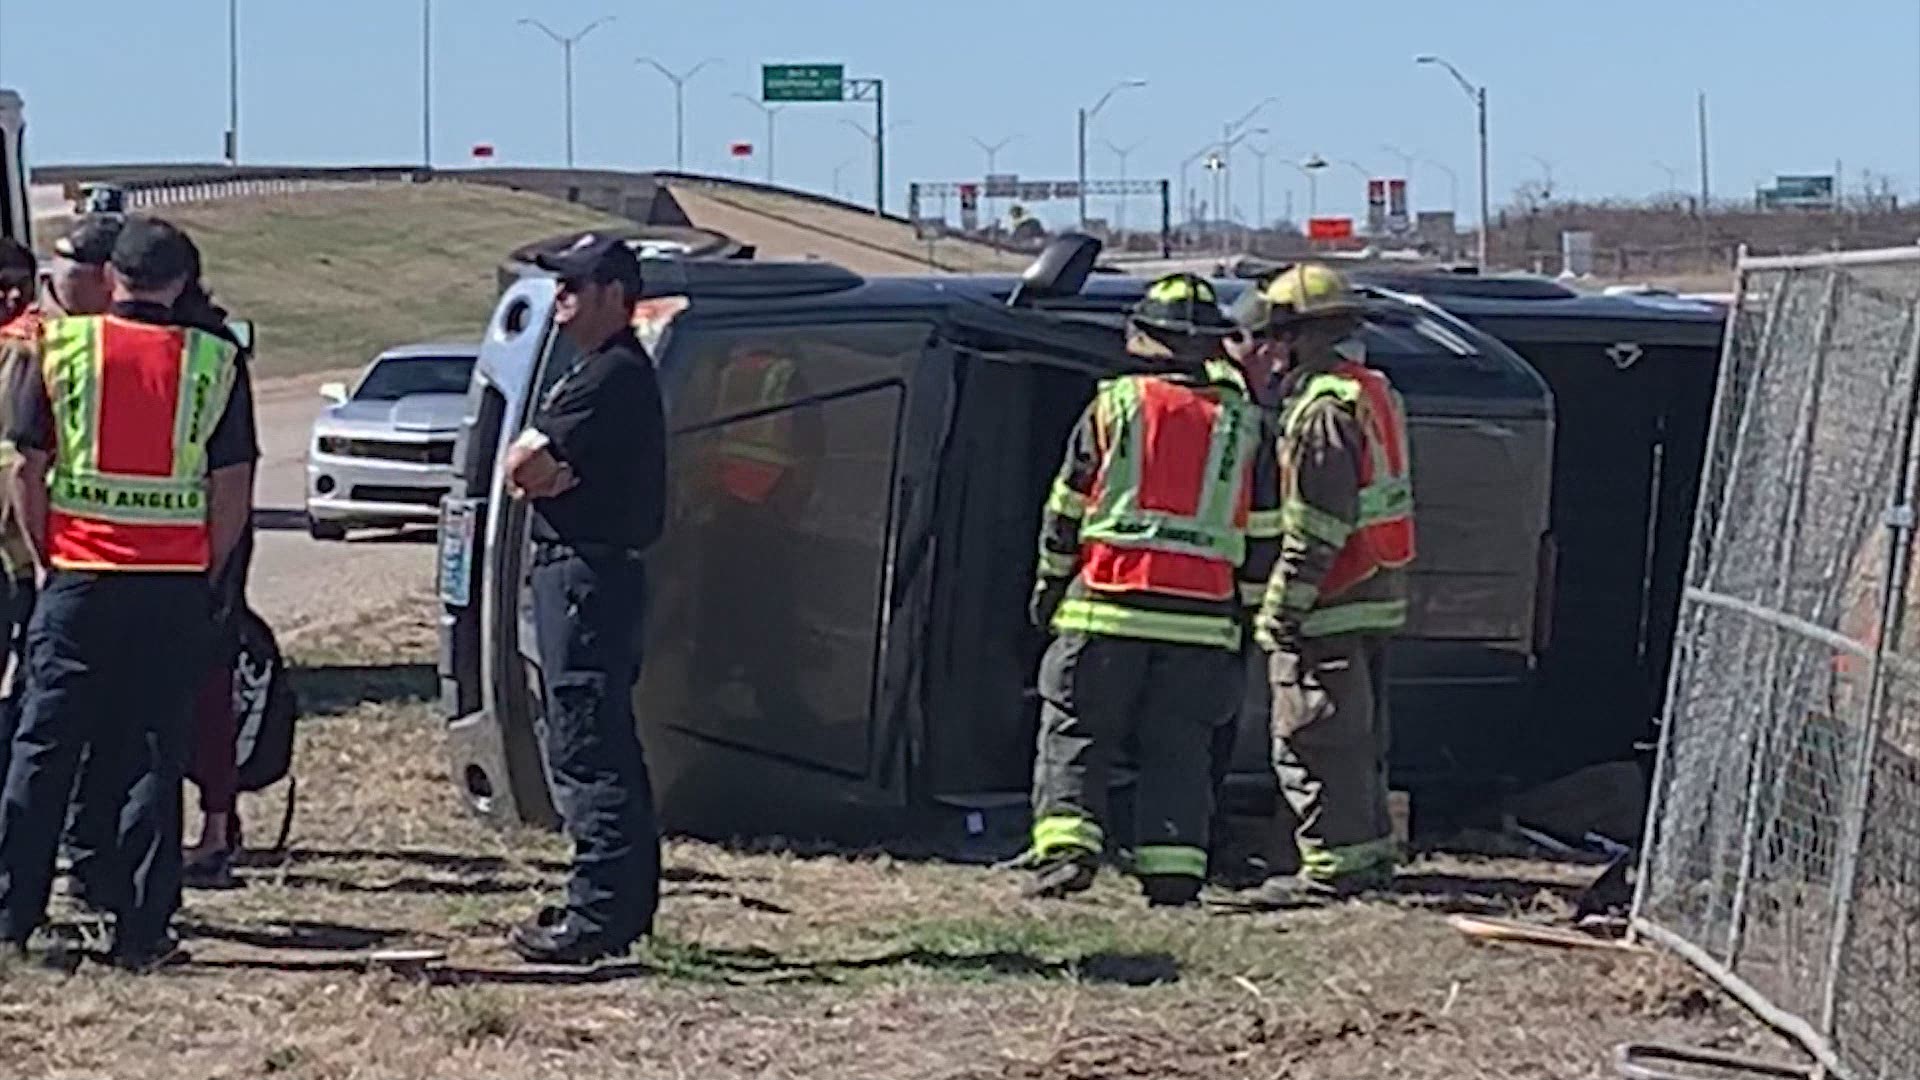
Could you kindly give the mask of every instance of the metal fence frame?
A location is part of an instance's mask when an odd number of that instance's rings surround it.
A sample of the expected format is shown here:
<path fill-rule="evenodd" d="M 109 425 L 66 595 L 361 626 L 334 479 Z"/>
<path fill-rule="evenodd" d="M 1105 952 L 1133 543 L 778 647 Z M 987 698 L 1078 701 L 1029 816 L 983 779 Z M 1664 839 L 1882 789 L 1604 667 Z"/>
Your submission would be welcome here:
<path fill-rule="evenodd" d="M 1733 312 L 1726 330 L 1680 622 L 1634 901 L 1631 931 L 1676 953 L 1713 979 L 1763 1019 L 1801 1042 L 1830 1074 L 1855 1080 L 1892 1080 L 1883 1063 L 1890 1054 L 1912 1062 L 1912 1045 L 1884 1048 L 1852 1045 L 1852 1031 L 1841 1031 L 1839 1008 L 1855 934 L 1863 851 L 1880 827 L 1898 842 L 1902 836 L 1871 813 L 1877 758 L 1892 751 L 1882 739 L 1895 706 L 1888 698 L 1892 678 L 1920 679 L 1920 658 L 1899 653 L 1901 623 L 1906 610 L 1915 535 L 1914 502 L 1920 462 L 1915 445 L 1916 415 L 1920 413 L 1920 247 L 1754 259 L 1741 252 Z M 1715 613 L 1749 622 L 1804 645 L 1825 648 L 1867 662 L 1864 705 L 1843 718 L 1837 704 L 1828 722 L 1856 726 L 1857 747 L 1847 761 L 1844 727 L 1834 761 L 1845 768 L 1838 799 L 1837 854 L 1826 882 L 1787 882 L 1785 887 L 1826 887 L 1832 908 L 1816 1006 L 1796 1009 L 1766 994 L 1746 972 L 1747 918 L 1763 841 L 1793 835 L 1788 800 L 1777 791 L 1763 800 L 1761 786 L 1771 768 L 1777 788 L 1785 789 L 1789 768 L 1777 756 L 1776 737 L 1792 732 L 1794 703 L 1778 701 L 1778 666 L 1789 647 L 1777 636 L 1766 656 L 1761 680 L 1743 687 L 1762 707 L 1751 713 L 1745 700 L 1725 714 L 1694 716 L 1681 689 L 1688 679 L 1715 676 L 1714 660 L 1730 666 L 1735 657 L 1717 654 L 1707 628 Z M 1879 271 L 1909 269 L 1916 295 L 1901 295 L 1908 313 L 1887 362 L 1905 401 L 1892 394 L 1887 408 L 1899 407 L 1898 433 L 1885 485 L 1863 489 L 1862 501 L 1885 492 L 1878 529 L 1884 550 L 1844 557 L 1841 566 L 1874 565 L 1877 623 L 1868 642 L 1787 611 L 1788 578 L 1801 569 L 1797 550 L 1812 477 L 1811 463 L 1843 277 L 1870 268 Z M 1748 426 L 1766 403 L 1768 362 L 1795 272 L 1824 272 L 1825 286 L 1816 315 L 1811 374 L 1804 387 L 1785 385 L 1799 397 L 1787 458 L 1798 471 L 1787 477 L 1786 524 L 1770 549 L 1775 563 L 1772 595 L 1764 602 L 1714 589 L 1720 557 L 1729 555 L 1726 531 L 1747 446 Z M 1700 837 L 1713 832 L 1714 796 L 1724 795 L 1719 774 L 1701 780 L 1677 774 L 1675 756 L 1676 731 L 1693 724 L 1693 739 L 1717 732 L 1722 724 L 1739 729 L 1735 767 L 1745 769 L 1737 867 L 1721 952 L 1714 949 L 1717 885 L 1710 866 L 1705 882 L 1680 881 L 1682 864 L 1704 852 L 1709 859 L 1726 853 Z M 1753 351 L 1754 370 L 1739 371 L 1739 348 L 1756 274 L 1780 274 L 1768 299 Z M 1907 961 L 1903 950 L 1897 998 L 1920 1009 L 1920 966 Z M 1896 902 L 1920 896 L 1904 864 L 1898 864 L 1891 887 Z M 1683 806 L 1675 792 L 1690 782 L 1688 793 L 1710 808 L 1696 820 L 1685 816 L 1699 808 Z M 1654 890 L 1672 890 L 1672 910 L 1659 910 Z M 1790 940 L 1775 959 L 1781 965 L 1794 960 Z M 1717 469 L 1715 450 L 1730 447 L 1727 465 Z M 1708 897 L 1696 910 L 1677 900 L 1698 895 Z M 1780 937 L 1791 937 L 1795 923 L 1781 916 Z M 1780 439 L 1781 432 L 1763 430 L 1761 438 Z M 1715 701 L 1708 695 L 1700 712 L 1709 712 Z M 1691 745 L 1686 753 L 1711 758 Z M 1874 528 L 1860 530 L 1871 543 Z M 1757 543 L 1750 535 L 1734 543 Z"/>

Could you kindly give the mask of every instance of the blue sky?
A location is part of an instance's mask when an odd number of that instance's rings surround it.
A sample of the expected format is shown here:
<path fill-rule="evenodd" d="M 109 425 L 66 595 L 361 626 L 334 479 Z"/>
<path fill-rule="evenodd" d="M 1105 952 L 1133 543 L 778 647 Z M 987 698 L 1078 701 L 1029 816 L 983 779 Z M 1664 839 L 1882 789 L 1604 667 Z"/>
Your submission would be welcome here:
<path fill-rule="evenodd" d="M 731 172 L 730 141 L 765 142 L 763 115 L 733 93 L 756 93 L 762 61 L 838 61 L 888 84 L 890 209 L 902 209 L 906 180 L 970 179 L 984 172 L 984 156 L 971 141 L 1019 137 L 1000 154 L 1000 169 L 1031 177 L 1072 178 L 1075 111 L 1122 78 L 1146 78 L 1150 85 L 1118 94 L 1097 118 L 1090 156 L 1094 176 L 1113 176 L 1118 163 L 1101 143 L 1142 144 L 1129 160 L 1130 176 L 1174 177 L 1178 162 L 1267 95 L 1282 99 L 1254 124 L 1269 128 L 1268 216 L 1306 208 L 1306 183 L 1277 159 L 1315 153 L 1384 174 L 1404 171 L 1385 143 L 1454 168 L 1463 218 L 1471 214 L 1475 187 L 1472 110 L 1445 72 L 1411 63 L 1416 52 L 1440 53 L 1489 87 L 1494 203 L 1550 168 L 1563 194 L 1641 196 L 1669 186 L 1668 166 L 1696 187 L 1695 93 L 1708 92 L 1715 195 L 1743 196 L 1777 172 L 1830 172 L 1838 160 L 1853 191 L 1867 169 L 1910 198 L 1920 196 L 1920 0 L 1831 0 L 1815 5 L 1774 0 L 1373 0 L 1363 3 L 974 0 L 948 4 L 871 0 L 722 0 L 677 4 L 623 0 L 435 0 L 435 155 L 440 164 L 464 163 L 474 142 L 494 143 L 502 164 L 561 164 L 564 156 L 561 49 L 516 19 L 535 15 L 563 33 L 615 14 L 576 48 L 576 157 L 581 166 L 646 167 L 673 163 L 672 87 L 635 58 L 652 55 L 676 70 L 719 57 L 687 87 L 688 167 Z M 0 81 L 28 99 L 30 160 L 41 163 L 218 159 L 227 112 L 226 0 L 0 0 Z M 241 0 L 242 160 L 251 163 L 388 163 L 420 157 L 420 0 Z M 845 121 L 872 123 L 867 105 L 793 105 L 777 118 L 777 180 L 818 190 L 871 197 L 869 145 Z M 1337 164 L 1320 177 L 1321 212 L 1361 211 L 1363 182 L 1353 168 Z M 1412 174 L 1415 209 L 1446 209 L 1451 197 L 1444 171 L 1421 163 Z M 1256 214 L 1255 160 L 1237 156 L 1233 199 L 1243 218 Z"/>

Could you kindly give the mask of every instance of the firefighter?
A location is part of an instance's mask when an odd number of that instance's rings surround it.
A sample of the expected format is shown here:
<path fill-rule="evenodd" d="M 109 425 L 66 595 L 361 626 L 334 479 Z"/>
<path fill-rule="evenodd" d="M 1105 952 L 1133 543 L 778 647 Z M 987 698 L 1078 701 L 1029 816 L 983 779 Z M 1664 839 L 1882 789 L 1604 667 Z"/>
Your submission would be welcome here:
<path fill-rule="evenodd" d="M 1390 883 L 1398 857 L 1388 810 L 1389 728 L 1384 660 L 1386 640 L 1404 626 L 1407 616 L 1406 568 L 1414 557 L 1413 505 L 1404 406 L 1385 375 L 1367 366 L 1360 336 L 1364 308 L 1343 276 L 1322 264 L 1292 266 L 1244 295 L 1232 313 L 1246 335 L 1270 342 L 1282 357 L 1280 473 L 1282 520 L 1280 552 L 1256 619 L 1256 639 L 1269 655 L 1275 767 L 1282 792 L 1298 820 L 1299 873 L 1266 882 L 1265 898 L 1279 904 L 1314 903 Z"/>
<path fill-rule="evenodd" d="M 179 955 L 169 927 L 181 890 L 181 788 L 191 730 L 192 702 L 211 628 L 209 576 L 218 577 L 247 524 L 257 443 L 247 379 L 230 342 L 178 324 L 172 309 L 191 279 L 191 249 L 180 230 L 158 219 L 135 218 L 122 227 L 112 252 L 113 305 L 107 315 L 49 319 L 41 329 L 40 365 L 23 367 L 14 383 L 8 437 L 19 451 L 13 493 L 47 579 L 29 627 L 29 687 L 0 804 L 0 943 L 21 949 L 45 916 L 60 829 L 83 747 L 111 778 L 119 828 L 114 861 L 114 961 L 137 971 L 167 963 Z"/>
<path fill-rule="evenodd" d="M 1148 373 L 1104 379 L 1075 429 L 1044 513 L 1031 617 L 1055 633 L 1038 675 L 1043 708 L 1035 774 L 1030 896 L 1059 897 L 1089 888 L 1104 847 L 1108 770 L 1122 749 L 1132 749 L 1139 763 L 1132 865 L 1150 905 L 1192 904 L 1205 880 L 1212 797 L 1208 752 L 1218 726 L 1232 722 L 1244 698 L 1240 648 L 1247 606 L 1257 601 L 1275 555 L 1275 543 L 1257 536 L 1278 529 L 1271 468 L 1257 465 L 1269 440 L 1235 366 L 1219 356 L 1220 338 L 1229 327 L 1208 283 L 1183 273 L 1154 281 L 1127 321 L 1127 350 L 1150 366 Z"/>

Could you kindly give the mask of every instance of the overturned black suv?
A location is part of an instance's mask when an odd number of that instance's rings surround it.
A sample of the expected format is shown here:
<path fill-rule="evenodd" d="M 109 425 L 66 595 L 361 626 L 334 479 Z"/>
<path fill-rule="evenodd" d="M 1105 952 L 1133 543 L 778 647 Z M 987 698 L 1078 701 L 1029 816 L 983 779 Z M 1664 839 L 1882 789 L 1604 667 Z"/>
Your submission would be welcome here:
<path fill-rule="evenodd" d="M 637 322 L 656 359 L 669 408 L 671 500 L 666 534 L 649 559 L 654 598 L 637 706 L 666 826 L 701 836 L 786 835 L 857 841 L 911 837 L 979 851 L 1023 815 L 1038 711 L 1032 680 L 1045 637 L 1025 620 L 1038 516 L 1067 432 L 1102 376 L 1129 368 L 1119 329 L 1144 280 L 1088 273 L 1091 251 L 1064 240 L 1022 277 L 863 277 L 830 264 L 654 260 Z M 1411 625 L 1394 647 L 1396 782 L 1420 801 L 1482 791 L 1513 774 L 1512 737 L 1535 714 L 1553 550 L 1549 527 L 1555 404 L 1541 376 L 1502 341 L 1404 288 L 1370 288 L 1367 352 L 1409 402 L 1420 535 Z M 551 327 L 553 281 L 529 270 L 506 287 L 483 340 L 441 533 L 442 682 L 456 782 L 474 809 L 504 821 L 551 822 L 552 808 L 538 749 L 540 674 L 525 611 L 526 512 L 503 494 L 497 463 L 533 399 L 568 364 L 571 348 Z M 1270 801 L 1263 669 L 1252 657 L 1233 789 L 1238 800 Z"/>

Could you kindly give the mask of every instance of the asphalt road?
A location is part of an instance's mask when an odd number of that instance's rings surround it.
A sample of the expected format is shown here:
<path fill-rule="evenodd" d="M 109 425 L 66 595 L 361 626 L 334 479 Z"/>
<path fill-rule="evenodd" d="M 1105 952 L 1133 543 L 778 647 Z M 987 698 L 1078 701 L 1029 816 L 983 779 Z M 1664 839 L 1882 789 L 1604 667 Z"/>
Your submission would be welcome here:
<path fill-rule="evenodd" d="M 404 532 L 362 531 L 345 542 L 317 542 L 308 537 L 303 520 L 306 447 L 312 423 L 325 404 L 316 389 L 332 375 L 263 382 L 256 387 L 256 411 L 263 456 L 256 481 L 256 551 L 249 581 L 249 602 L 285 641 L 328 628 L 352 623 L 411 594 L 429 593 L 433 586 L 433 529 L 417 528 Z"/>

